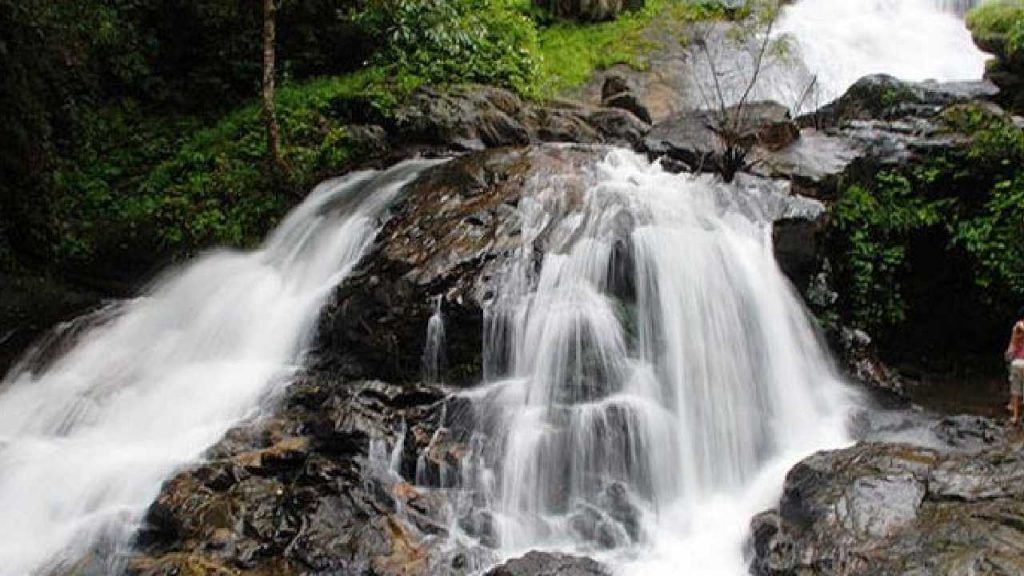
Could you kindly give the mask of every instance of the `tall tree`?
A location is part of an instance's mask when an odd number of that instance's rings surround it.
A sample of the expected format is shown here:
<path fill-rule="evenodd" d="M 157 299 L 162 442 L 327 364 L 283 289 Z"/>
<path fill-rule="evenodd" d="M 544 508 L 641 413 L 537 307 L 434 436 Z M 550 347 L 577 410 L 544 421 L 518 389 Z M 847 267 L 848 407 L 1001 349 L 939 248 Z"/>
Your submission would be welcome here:
<path fill-rule="evenodd" d="M 263 115 L 266 128 L 269 158 L 276 168 L 282 169 L 286 167 L 280 149 L 280 131 L 276 115 L 274 98 L 275 94 L 275 40 L 276 0 L 263 0 L 263 32 L 262 39 L 263 49 L 262 72 L 262 87 Z"/>

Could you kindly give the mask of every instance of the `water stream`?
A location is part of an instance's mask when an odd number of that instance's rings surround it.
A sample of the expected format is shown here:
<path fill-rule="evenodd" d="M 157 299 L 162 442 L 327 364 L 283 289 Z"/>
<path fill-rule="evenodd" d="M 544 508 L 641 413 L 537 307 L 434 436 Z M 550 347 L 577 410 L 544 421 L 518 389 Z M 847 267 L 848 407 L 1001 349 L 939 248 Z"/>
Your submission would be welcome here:
<path fill-rule="evenodd" d="M 616 151 L 584 173 L 586 193 L 577 206 L 568 206 L 558 183 L 539 181 L 520 205 L 525 230 L 522 254 L 496 283 L 497 297 L 488 312 L 485 345 L 493 362 L 486 394 L 475 393 L 491 452 L 486 459 L 498 478 L 490 498 L 500 544 L 510 554 L 533 548 L 565 549 L 595 555 L 639 574 L 674 573 L 682 559 L 702 573 L 742 574 L 742 545 L 749 516 L 770 505 L 787 465 L 810 450 L 840 446 L 846 441 L 845 420 L 851 402 L 798 299 L 772 259 L 771 220 L 803 208 L 764 183 L 724 185 L 707 178 L 668 174 L 635 154 Z M 531 237 L 553 237 L 539 267 L 533 266 Z"/>
<path fill-rule="evenodd" d="M 429 162 L 409 161 L 382 173 L 362 172 L 321 184 L 273 233 L 261 248 L 253 253 L 213 252 L 182 268 L 169 271 L 139 298 L 102 312 L 78 336 L 76 342 L 50 362 L 38 356 L 27 359 L 4 380 L 0 393 L 0 575 L 21 576 L 78 560 L 96 545 L 116 563 L 117 551 L 136 530 L 139 518 L 172 471 L 194 460 L 240 419 L 253 415 L 287 383 L 298 368 L 323 300 L 359 259 L 374 238 L 381 212 L 401 187 Z"/>
<path fill-rule="evenodd" d="M 479 430 L 460 470 L 445 470 L 434 484 L 471 486 L 494 521 L 497 543 L 505 557 L 536 547 L 593 554 L 625 574 L 745 574 L 743 547 L 750 516 L 776 502 L 786 469 L 810 452 L 846 444 L 845 420 L 855 399 L 837 375 L 810 319 L 772 257 L 771 222 L 784 211 L 801 208 L 767 184 L 724 185 L 708 178 L 669 174 L 633 153 L 615 150 L 577 176 L 586 182 L 584 196 L 570 202 L 556 181 L 534 181 L 519 205 L 523 244 L 495 285 L 483 333 L 486 381 L 473 393 Z M 96 548 L 113 560 L 137 528 L 139 519 L 166 477 L 198 457 L 238 421 L 258 414 L 299 369 L 323 300 L 366 252 L 389 200 L 428 163 L 414 160 L 383 172 L 362 172 L 321 184 L 254 253 L 217 251 L 166 273 L 137 299 L 109 307 L 68 327 L 69 338 L 29 356 L 0 384 L 0 575 L 18 576 L 68 565 Z M 862 75 L 883 72 L 910 80 L 963 80 L 981 77 L 985 56 L 973 46 L 959 16 L 969 2 L 946 0 L 803 0 L 787 8 L 777 30 L 793 38 L 797 64 L 784 74 L 767 74 L 766 94 L 787 103 L 815 77 L 819 104 L 837 95 Z M 444 379 L 444 312 L 439 299 L 427 330 L 423 376 L 434 383 Z M 375 443 L 374 458 L 396 479 L 403 447 Z M 544 256 L 536 262 L 533 241 L 546 237 Z"/>
<path fill-rule="evenodd" d="M 780 102 L 788 105 L 805 89 L 810 78 L 815 78 L 815 93 L 809 107 L 824 104 L 839 96 L 858 79 L 869 74 L 886 73 L 901 79 L 913 81 L 956 81 L 981 79 L 988 56 L 975 46 L 961 16 L 976 1 L 968 0 L 804 0 L 786 8 L 778 24 L 778 32 L 794 39 L 791 57 L 795 66 L 804 68 L 805 74 L 768 80 Z"/>

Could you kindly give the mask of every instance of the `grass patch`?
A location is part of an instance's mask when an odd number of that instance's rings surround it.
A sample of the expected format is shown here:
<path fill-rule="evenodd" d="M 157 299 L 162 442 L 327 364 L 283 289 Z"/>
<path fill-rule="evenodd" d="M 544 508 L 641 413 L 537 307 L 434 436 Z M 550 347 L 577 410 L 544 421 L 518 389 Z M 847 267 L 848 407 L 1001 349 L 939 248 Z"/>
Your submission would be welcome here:
<path fill-rule="evenodd" d="M 682 23 L 723 17 L 724 13 L 716 3 L 696 2 L 692 3 L 675 0 L 649 0 L 643 9 L 626 13 L 612 21 L 593 23 L 580 23 L 562 20 L 548 21 L 526 0 L 521 9 L 533 15 L 539 26 L 538 41 L 540 56 L 540 69 L 535 90 L 536 95 L 547 98 L 556 96 L 583 84 L 597 71 L 622 63 L 640 70 L 646 66 L 645 56 L 657 45 L 644 37 L 644 32 L 657 20 L 669 23 Z"/>

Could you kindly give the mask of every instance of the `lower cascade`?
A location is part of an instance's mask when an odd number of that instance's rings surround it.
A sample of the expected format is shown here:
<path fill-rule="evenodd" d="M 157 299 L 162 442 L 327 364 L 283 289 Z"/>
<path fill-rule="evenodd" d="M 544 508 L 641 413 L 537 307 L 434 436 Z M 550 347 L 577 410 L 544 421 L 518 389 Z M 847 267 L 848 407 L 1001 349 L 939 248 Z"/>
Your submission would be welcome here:
<path fill-rule="evenodd" d="M 160 277 L 144 295 L 86 319 L 91 322 L 66 350 L 49 349 L 69 345 L 67 341 L 40 348 L 12 371 L 0 390 L 0 574 L 14 576 L 66 569 L 97 546 L 115 565 L 119 549 L 128 545 L 142 515 L 170 473 L 196 459 L 241 419 L 258 413 L 299 368 L 322 302 L 371 245 L 382 211 L 407 181 L 432 162 L 411 160 L 382 173 L 361 172 L 319 185 L 257 251 L 251 253 L 215 252 Z"/>
<path fill-rule="evenodd" d="M 473 391 L 483 454 L 473 462 L 488 469 L 464 471 L 489 508 L 500 547 L 510 554 L 532 548 L 567 549 L 606 556 L 645 575 L 662 568 L 671 574 L 681 559 L 703 574 L 744 572 L 741 548 L 747 519 L 774 498 L 785 463 L 816 449 L 843 445 L 849 398 L 802 307 L 773 260 L 770 223 L 792 209 L 766 182 L 725 186 L 708 178 L 669 174 L 628 151 L 613 151 L 577 176 L 581 181 L 568 188 L 556 178 L 532 182 L 519 207 L 525 233 L 522 245 L 494 283 L 494 297 L 485 309 L 484 355 L 487 378 L 483 390 Z M 546 237 L 544 253 L 538 259 L 534 239 Z"/>

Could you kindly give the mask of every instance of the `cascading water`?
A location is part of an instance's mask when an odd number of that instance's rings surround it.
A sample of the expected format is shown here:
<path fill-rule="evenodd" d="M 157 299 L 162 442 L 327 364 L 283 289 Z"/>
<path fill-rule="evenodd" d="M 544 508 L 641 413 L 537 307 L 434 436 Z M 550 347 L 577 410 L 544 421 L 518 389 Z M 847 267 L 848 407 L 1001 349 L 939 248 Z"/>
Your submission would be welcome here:
<path fill-rule="evenodd" d="M 496 296 L 486 314 L 485 348 L 491 382 L 483 393 L 474 392 L 483 429 L 491 439 L 488 466 L 497 473 L 496 485 L 489 497 L 501 546 L 509 553 L 529 548 L 567 548 L 595 554 L 598 549 L 638 550 L 634 543 L 646 547 L 641 565 L 626 552 L 612 560 L 646 574 L 661 568 L 675 574 L 674 555 L 679 554 L 699 573 L 743 574 L 741 547 L 748 518 L 776 497 L 786 465 L 809 451 L 843 444 L 849 399 L 798 300 L 777 267 L 771 249 L 771 223 L 788 204 L 765 183 L 747 188 L 715 183 L 712 179 L 669 174 L 631 153 L 616 150 L 583 175 L 583 198 L 575 198 L 555 181 L 533 182 L 533 193 L 519 202 L 525 232 L 518 260 L 495 283 Z M 537 263 L 535 238 L 546 237 L 543 258 Z M 704 514 L 715 518 L 715 525 L 701 525 Z M 698 547 L 701 538 L 716 545 Z"/>
<path fill-rule="evenodd" d="M 193 460 L 242 418 L 257 415 L 262 403 L 272 398 L 298 369 L 319 309 L 333 287 L 350 271 L 373 240 L 381 213 L 400 188 L 431 162 L 408 161 L 382 173 L 362 172 L 320 185 L 281 225 L 260 249 L 250 254 L 217 251 L 163 277 L 143 296 L 124 304 L 78 338 L 77 343 L 46 366 L 26 361 L 5 379 L 0 394 L 0 574 L 16 576 L 45 571 L 77 560 L 96 546 L 106 547 L 115 564 L 117 551 L 136 530 L 141 514 L 157 494 L 162 481 L 177 468 Z"/>
<path fill-rule="evenodd" d="M 788 106 L 805 89 L 811 77 L 815 79 L 814 102 L 805 103 L 805 107 L 823 104 L 839 96 L 858 79 L 866 75 L 884 73 L 909 81 L 935 80 L 940 81 L 976 80 L 982 77 L 987 56 L 976 47 L 960 16 L 974 3 L 970 0 L 803 0 L 784 9 L 777 31 L 794 39 L 793 56 L 801 73 L 775 74 L 765 80 L 767 94 Z"/>
<path fill-rule="evenodd" d="M 425 381 L 429 383 L 438 383 L 442 382 L 446 367 L 445 348 L 445 328 L 441 297 L 434 297 L 433 302 L 434 310 L 428 322 L 423 358 L 423 376 Z"/>

